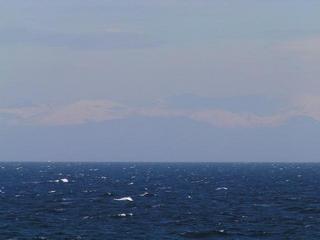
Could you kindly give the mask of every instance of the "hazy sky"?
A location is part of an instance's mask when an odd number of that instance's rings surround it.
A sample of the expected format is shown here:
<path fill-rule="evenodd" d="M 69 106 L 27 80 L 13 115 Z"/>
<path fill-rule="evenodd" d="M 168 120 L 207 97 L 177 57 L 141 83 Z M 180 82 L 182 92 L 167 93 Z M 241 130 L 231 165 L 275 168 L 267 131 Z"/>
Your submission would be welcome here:
<path fill-rule="evenodd" d="M 182 161 L 188 157 L 189 161 L 233 160 L 242 152 L 244 160 L 289 160 L 296 155 L 286 155 L 291 147 L 300 149 L 301 158 L 314 161 L 319 153 L 316 147 L 305 150 L 306 144 L 313 139 L 305 130 L 306 126 L 314 133 L 318 131 L 320 120 L 320 2 L 316 0 L 245 0 L 241 1 L 189 0 L 41 0 L 0 0 L 0 123 L 2 150 L 1 160 L 55 160 L 57 154 L 60 160 L 90 160 L 90 155 L 95 160 L 137 160 Z M 84 138 L 90 136 L 91 141 L 79 143 L 71 140 L 79 138 L 79 134 Z M 104 142 L 109 145 L 108 155 L 104 148 L 94 148 L 97 141 L 104 146 Z M 143 148 L 152 138 L 157 150 Z M 177 150 L 172 150 L 176 155 L 163 155 L 173 144 Z M 266 133 L 263 143 L 252 139 L 262 138 L 261 131 Z M 234 135 L 241 131 L 239 143 L 234 141 Z M 197 134 L 201 134 L 201 140 L 197 141 L 190 139 Z M 281 132 L 283 139 L 275 146 L 275 141 Z M 101 140 L 98 136 L 102 132 L 110 138 Z M 36 155 L 40 142 L 44 153 Z M 85 145 L 90 147 L 79 154 L 79 148 Z M 250 152 L 252 144 L 256 144 L 257 152 Z M 99 134 L 94 134 L 89 130 L 92 125 Z M 235 147 L 234 155 L 224 154 Z M 303 140 L 291 144 L 292 137 Z M 130 143 L 133 128 L 138 129 Z M 70 139 L 65 145 L 60 145 L 63 139 Z M 119 131 L 114 131 L 113 124 L 117 124 Z M 26 149 L 22 154 L 15 153 L 20 149 Z M 61 135 L 53 137 L 54 133 L 60 131 Z M 273 151 L 272 159 L 266 152 Z M 187 138 L 180 138 L 182 133 L 186 134 Z M 67 154 L 66 148 L 74 149 Z M 169 135 L 160 135 L 169 130 Z M 214 129 L 220 133 L 215 137 Z M 167 144 L 170 137 L 172 144 Z"/>

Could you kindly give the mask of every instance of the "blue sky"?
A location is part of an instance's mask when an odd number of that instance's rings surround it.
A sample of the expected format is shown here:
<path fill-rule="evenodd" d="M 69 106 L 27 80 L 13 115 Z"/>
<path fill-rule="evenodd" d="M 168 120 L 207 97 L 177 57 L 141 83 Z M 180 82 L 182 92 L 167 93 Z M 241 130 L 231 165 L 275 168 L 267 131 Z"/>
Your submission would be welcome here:
<path fill-rule="evenodd" d="M 253 149 L 250 155 L 250 146 L 266 153 L 260 156 L 264 161 L 269 160 L 267 152 L 277 147 L 274 140 L 279 132 L 284 136 L 292 136 L 292 129 L 298 129 L 296 139 L 302 138 L 294 144 L 313 161 L 319 152 L 316 147 L 304 150 L 308 141 L 314 139 L 302 130 L 307 126 L 317 132 L 320 119 L 320 71 L 318 65 L 320 58 L 320 2 L 296 0 L 266 1 L 254 0 L 232 1 L 188 0 L 145 0 L 131 1 L 99 0 L 85 1 L 13 0 L 0 2 L 0 129 L 3 133 L 0 140 L 4 145 L 2 160 L 54 160 L 54 155 L 48 149 L 40 159 L 33 153 L 17 154 L 14 149 L 23 149 L 21 139 L 23 135 L 34 146 L 41 145 L 43 149 L 53 148 L 60 160 L 88 160 L 90 154 L 98 156 L 95 160 L 126 160 L 125 156 L 115 157 L 126 149 L 139 160 L 181 161 L 188 156 L 200 156 L 204 161 L 216 160 L 219 155 L 224 162 L 230 160 L 259 161 Z M 73 127 L 85 137 L 90 134 L 90 143 L 77 143 L 70 140 L 68 144 L 75 152 L 85 144 L 92 144 L 81 158 L 65 152 L 58 139 L 75 139 L 80 137 L 72 131 Z M 92 125 L 108 135 L 112 153 L 107 154 L 102 148 L 94 149 L 95 136 L 88 132 Z M 161 133 L 170 130 L 186 132 L 186 140 L 176 135 L 167 135 L 176 146 L 178 152 L 174 160 L 160 152 L 165 150 L 167 139 Z M 283 150 L 276 150 L 271 160 L 287 161 L 298 155 L 287 156 L 285 152 L 290 148 L 290 138 L 283 137 Z M 142 125 L 152 126 L 153 134 L 164 137 L 154 138 L 154 145 L 159 147 L 158 151 L 150 152 L 142 147 L 153 137 Z M 125 139 L 133 132 L 129 125 L 141 131 L 135 146 L 141 150 L 130 148 L 133 143 Z M 261 130 L 267 133 L 265 142 L 244 140 L 258 137 Z M 242 132 L 243 141 L 236 142 L 230 137 L 238 131 Z M 109 128 L 114 124 L 122 124 L 122 135 Z M 44 132 L 42 145 L 32 137 Z M 190 139 L 196 133 L 202 134 L 198 144 Z M 237 149 L 237 143 L 242 150 L 235 150 L 234 155 L 224 153 L 230 149 Z M 225 145 L 214 149 L 223 136 Z M 49 136 L 66 128 L 58 138 Z M 235 159 L 239 151 L 244 152 L 243 159 Z M 123 142 L 121 150 L 113 145 Z M 214 129 L 220 133 L 219 137 L 215 137 Z M 96 141 L 101 141 L 97 133 Z"/>

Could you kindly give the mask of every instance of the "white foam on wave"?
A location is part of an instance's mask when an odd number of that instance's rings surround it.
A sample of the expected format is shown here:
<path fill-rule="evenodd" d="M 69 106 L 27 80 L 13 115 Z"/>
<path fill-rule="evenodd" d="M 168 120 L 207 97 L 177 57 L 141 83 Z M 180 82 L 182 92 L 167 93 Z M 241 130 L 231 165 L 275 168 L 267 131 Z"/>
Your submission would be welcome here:
<path fill-rule="evenodd" d="M 123 198 L 119 198 L 113 199 L 116 201 L 128 201 L 132 202 L 134 200 L 130 197 L 121 197 Z"/>
<path fill-rule="evenodd" d="M 121 213 L 116 216 L 121 217 L 133 216 L 133 213 L 126 213 L 128 214 L 124 213 Z"/>
<path fill-rule="evenodd" d="M 47 182 L 56 182 L 56 183 L 60 181 L 58 180 L 50 180 Z"/>
<path fill-rule="evenodd" d="M 61 180 L 60 178 L 60 182 L 64 183 L 68 183 L 70 181 L 66 178 L 62 178 Z"/>
<path fill-rule="evenodd" d="M 63 179 L 51 180 L 47 181 L 49 182 L 53 182 L 57 183 L 62 182 L 63 183 L 67 183 L 70 181 L 66 178 L 61 178 Z"/>
<path fill-rule="evenodd" d="M 145 192 L 141 194 L 138 196 L 145 197 L 143 196 L 148 196 L 150 194 L 147 192 Z"/>
<path fill-rule="evenodd" d="M 218 191 L 221 190 L 228 190 L 228 188 L 226 187 L 219 187 L 215 189 Z"/>
<path fill-rule="evenodd" d="M 100 169 L 89 169 L 89 171 L 98 171 Z"/>

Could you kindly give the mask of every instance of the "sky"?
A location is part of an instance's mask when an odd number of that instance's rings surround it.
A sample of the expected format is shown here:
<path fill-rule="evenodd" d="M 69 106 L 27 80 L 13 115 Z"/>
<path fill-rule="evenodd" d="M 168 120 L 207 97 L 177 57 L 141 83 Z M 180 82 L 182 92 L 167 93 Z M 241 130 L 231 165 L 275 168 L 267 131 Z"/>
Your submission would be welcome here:
<path fill-rule="evenodd" d="M 320 161 L 317 141 L 320 131 L 320 15 L 320 2 L 316 0 L 245 0 L 241 1 L 223 0 L 121 0 L 54 0 L 0 0 L 0 161 L 224 161 Z"/>

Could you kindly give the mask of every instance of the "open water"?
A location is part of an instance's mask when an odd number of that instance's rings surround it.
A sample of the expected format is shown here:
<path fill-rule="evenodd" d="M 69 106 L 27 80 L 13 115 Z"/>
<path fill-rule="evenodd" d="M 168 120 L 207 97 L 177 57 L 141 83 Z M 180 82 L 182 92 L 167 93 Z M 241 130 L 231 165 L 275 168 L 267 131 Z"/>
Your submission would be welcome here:
<path fill-rule="evenodd" d="M 0 163 L 0 239 L 50 239 L 54 240 L 69 239 L 149 239 L 153 240 L 196 239 L 308 239 L 320 239 L 320 164 L 310 163 L 306 164 L 238 163 L 53 163 Z"/>

